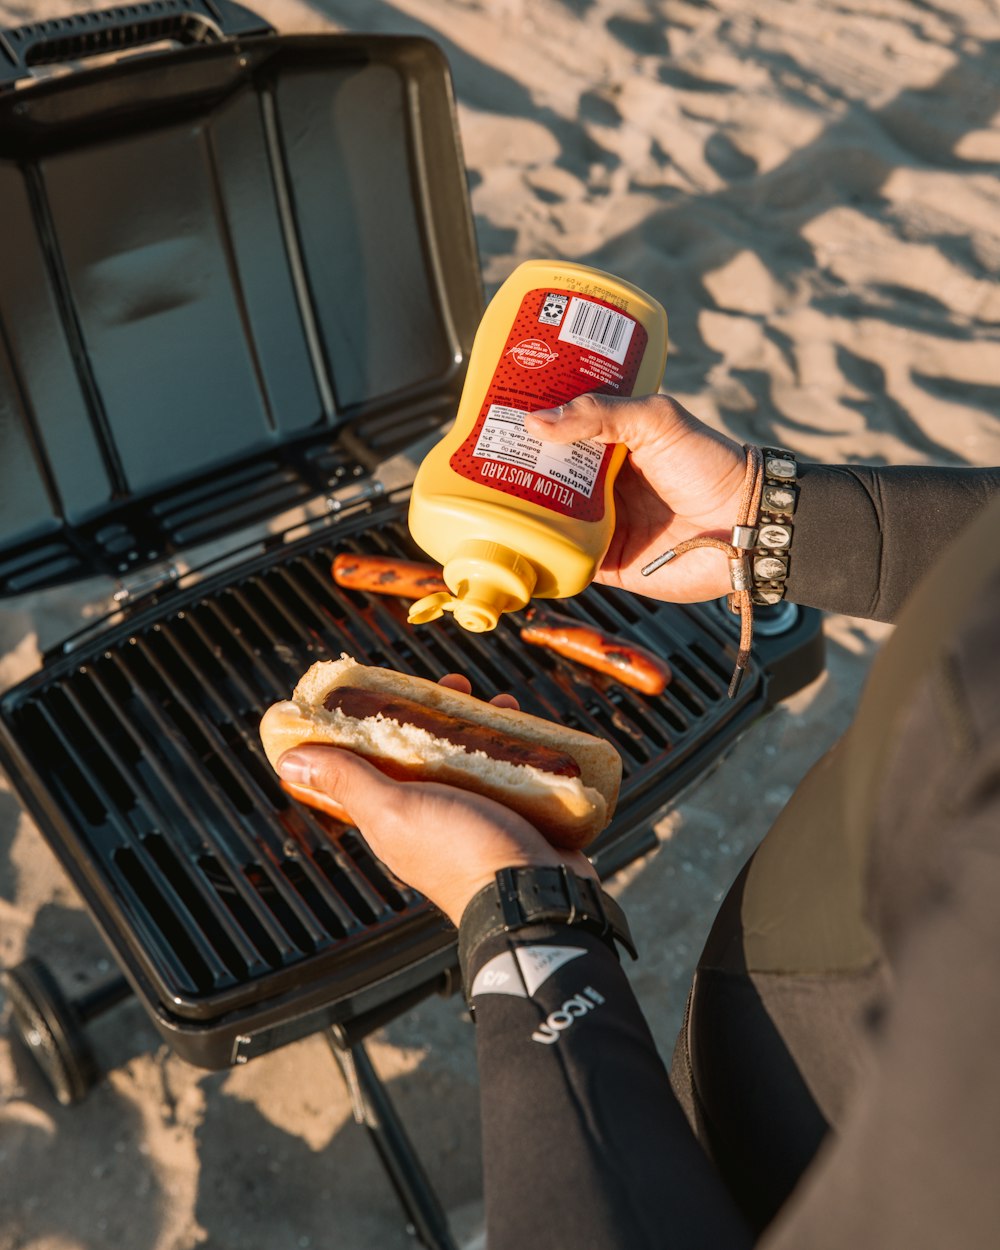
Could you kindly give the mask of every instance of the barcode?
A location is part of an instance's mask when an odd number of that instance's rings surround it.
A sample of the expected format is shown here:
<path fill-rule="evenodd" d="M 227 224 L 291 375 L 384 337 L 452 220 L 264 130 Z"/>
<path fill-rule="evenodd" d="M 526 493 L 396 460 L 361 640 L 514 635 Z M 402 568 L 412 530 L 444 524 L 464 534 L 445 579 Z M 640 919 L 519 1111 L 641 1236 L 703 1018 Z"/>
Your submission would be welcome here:
<path fill-rule="evenodd" d="M 635 324 L 633 319 L 623 314 L 579 297 L 574 297 L 559 337 L 582 347 L 588 348 L 623 364 Z"/>

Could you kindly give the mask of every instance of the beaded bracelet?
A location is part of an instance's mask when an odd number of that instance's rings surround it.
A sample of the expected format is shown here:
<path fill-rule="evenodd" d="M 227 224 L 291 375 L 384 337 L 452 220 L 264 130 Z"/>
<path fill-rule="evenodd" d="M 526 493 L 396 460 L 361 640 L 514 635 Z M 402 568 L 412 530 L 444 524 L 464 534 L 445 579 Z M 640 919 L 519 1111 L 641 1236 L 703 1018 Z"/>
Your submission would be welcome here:
<path fill-rule="evenodd" d="M 792 520 L 798 499 L 797 466 L 794 454 L 784 449 L 763 448 L 763 482 L 759 507 L 757 539 L 751 559 L 752 590 L 751 597 L 754 604 L 769 606 L 784 599 L 790 559 L 789 553 L 793 535 Z"/>

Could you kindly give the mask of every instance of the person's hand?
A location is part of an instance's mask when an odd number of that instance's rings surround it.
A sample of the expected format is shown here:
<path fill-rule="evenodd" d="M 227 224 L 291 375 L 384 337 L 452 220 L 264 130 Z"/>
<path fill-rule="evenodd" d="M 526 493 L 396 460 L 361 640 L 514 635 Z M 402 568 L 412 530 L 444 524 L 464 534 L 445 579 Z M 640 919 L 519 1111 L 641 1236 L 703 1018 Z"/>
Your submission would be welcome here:
<path fill-rule="evenodd" d="M 731 590 L 728 564 L 723 554 L 711 549 L 692 550 L 644 578 L 639 570 L 680 541 L 702 535 L 729 539 L 737 517 L 747 457 L 738 443 L 707 427 L 674 400 L 664 395 L 630 399 L 586 394 L 557 409 L 527 414 L 524 427 L 534 437 L 562 444 L 584 439 L 626 444 L 630 452 L 615 484 L 616 524 L 611 544 L 596 580 L 654 598 L 688 603 L 721 597 Z"/>
<path fill-rule="evenodd" d="M 329 746 L 305 745 L 287 752 L 278 762 L 277 771 L 284 780 L 325 793 L 345 807 L 374 854 L 400 878 L 434 902 L 457 926 L 468 902 L 484 886 L 491 882 L 497 869 L 517 866 L 566 864 L 578 874 L 595 876 L 592 866 L 583 854 L 556 851 L 531 824 L 498 802 L 438 783 L 396 781 L 382 774 L 372 764 L 346 750 Z M 472 689 L 466 677 L 454 673 L 442 679 L 441 684 L 468 694 Z M 517 700 L 508 694 L 492 699 L 497 705 L 517 708 Z"/>

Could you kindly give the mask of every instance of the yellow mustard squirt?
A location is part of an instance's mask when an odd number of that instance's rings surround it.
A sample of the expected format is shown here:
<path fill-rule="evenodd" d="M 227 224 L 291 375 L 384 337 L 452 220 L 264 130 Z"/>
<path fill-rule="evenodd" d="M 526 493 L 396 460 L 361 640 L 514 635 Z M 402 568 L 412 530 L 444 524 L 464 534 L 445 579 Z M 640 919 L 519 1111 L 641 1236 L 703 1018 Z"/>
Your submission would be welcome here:
<path fill-rule="evenodd" d="M 455 423 L 421 463 L 413 483 L 408 522 L 415 543 L 441 565 L 448 591 L 430 595 L 411 605 L 408 621 L 423 624 L 451 611 L 462 628 L 478 633 L 494 629 L 502 613 L 524 608 L 531 598 L 564 598 L 580 593 L 592 580 L 607 551 L 614 528 L 613 486 L 628 449 L 589 440 L 563 445 L 532 438 L 523 427 L 527 412 L 558 406 L 588 391 L 617 396 L 656 393 L 662 378 L 667 352 L 667 317 L 660 304 L 635 286 L 595 269 L 573 263 L 535 260 L 522 263 L 500 287 L 479 324 Z"/>

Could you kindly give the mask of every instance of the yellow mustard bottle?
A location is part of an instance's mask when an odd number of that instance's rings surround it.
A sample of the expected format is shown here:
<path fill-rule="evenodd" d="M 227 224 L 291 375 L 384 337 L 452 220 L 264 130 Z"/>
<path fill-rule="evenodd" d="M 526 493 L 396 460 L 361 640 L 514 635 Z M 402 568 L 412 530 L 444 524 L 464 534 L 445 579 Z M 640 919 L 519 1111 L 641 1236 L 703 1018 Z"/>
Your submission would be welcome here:
<path fill-rule="evenodd" d="M 467 631 L 482 632 L 494 629 L 502 613 L 523 608 L 531 598 L 565 598 L 580 593 L 592 580 L 607 551 L 614 527 L 613 484 L 628 449 L 591 440 L 562 445 L 529 437 L 524 428 L 525 413 L 563 404 L 587 391 L 616 396 L 656 393 L 662 378 L 667 352 L 667 319 L 663 306 L 635 286 L 601 271 L 571 262 L 532 260 L 518 266 L 491 300 L 476 334 L 456 421 L 420 464 L 412 488 L 408 522 L 414 541 L 441 566 L 448 591 L 429 595 L 410 606 L 410 623 L 432 621 L 448 610 Z"/>

